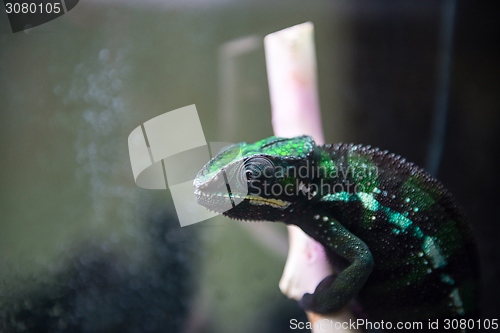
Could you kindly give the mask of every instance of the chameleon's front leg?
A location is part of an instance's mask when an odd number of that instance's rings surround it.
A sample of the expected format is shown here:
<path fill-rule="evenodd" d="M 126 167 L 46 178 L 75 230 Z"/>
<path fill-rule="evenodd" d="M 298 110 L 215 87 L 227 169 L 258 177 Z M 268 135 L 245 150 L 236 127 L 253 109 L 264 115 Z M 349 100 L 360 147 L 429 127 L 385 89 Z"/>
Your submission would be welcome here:
<path fill-rule="evenodd" d="M 327 248 L 349 261 L 350 265 L 336 276 L 332 275 L 325 278 L 316 288 L 314 294 L 304 294 L 300 302 L 301 307 L 305 310 L 323 314 L 335 312 L 344 307 L 359 291 L 365 283 L 373 269 L 374 263 L 372 255 L 366 244 L 336 221 L 331 219 L 324 222 L 321 228 L 316 220 L 313 228 L 311 224 L 306 227 L 300 226 L 306 233 L 320 242 Z"/>

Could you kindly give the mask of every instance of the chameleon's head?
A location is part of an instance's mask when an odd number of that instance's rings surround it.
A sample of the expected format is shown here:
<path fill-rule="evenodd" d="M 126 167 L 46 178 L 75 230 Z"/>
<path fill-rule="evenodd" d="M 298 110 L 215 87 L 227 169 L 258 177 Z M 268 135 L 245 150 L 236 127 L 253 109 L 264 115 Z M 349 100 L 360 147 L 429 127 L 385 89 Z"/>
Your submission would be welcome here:
<path fill-rule="evenodd" d="M 289 139 L 272 137 L 259 141 L 253 144 L 241 143 L 227 147 L 205 165 L 194 180 L 195 194 L 198 203 L 214 211 L 223 213 L 231 218 L 253 220 L 278 220 L 282 212 L 295 202 L 302 186 L 301 179 L 309 166 L 316 145 L 310 136 L 302 136 Z M 303 172 L 299 175 L 301 167 Z"/>

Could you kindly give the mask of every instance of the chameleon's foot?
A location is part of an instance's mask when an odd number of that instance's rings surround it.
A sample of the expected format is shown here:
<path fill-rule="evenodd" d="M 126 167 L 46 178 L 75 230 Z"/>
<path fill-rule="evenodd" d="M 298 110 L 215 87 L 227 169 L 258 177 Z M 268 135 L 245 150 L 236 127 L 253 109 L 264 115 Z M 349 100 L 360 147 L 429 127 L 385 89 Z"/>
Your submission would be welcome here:
<path fill-rule="evenodd" d="M 338 275 L 329 275 L 320 282 L 316 288 L 314 294 L 305 293 L 299 302 L 299 306 L 304 310 L 321 314 L 325 314 L 334 312 L 342 308 L 344 304 L 334 304 L 335 297 L 334 299 L 331 294 L 332 292 L 331 287 L 337 276 Z"/>

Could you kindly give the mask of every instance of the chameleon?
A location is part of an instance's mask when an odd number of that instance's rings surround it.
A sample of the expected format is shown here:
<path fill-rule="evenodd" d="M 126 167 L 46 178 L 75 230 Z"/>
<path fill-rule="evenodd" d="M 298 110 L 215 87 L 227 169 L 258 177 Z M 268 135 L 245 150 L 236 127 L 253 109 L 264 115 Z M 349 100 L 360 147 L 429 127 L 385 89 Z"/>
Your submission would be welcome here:
<path fill-rule="evenodd" d="M 291 138 L 272 137 L 253 143 L 234 144 L 222 150 L 201 169 L 194 180 L 194 194 L 198 204 L 236 220 L 279 222 L 300 227 L 306 234 L 322 244 L 335 272 L 319 283 L 313 294 L 305 293 L 299 303 L 304 310 L 322 314 L 332 313 L 350 305 L 356 316 L 372 320 L 401 321 L 422 321 L 425 329 L 430 320 L 458 319 L 473 319 L 478 317 L 478 290 L 479 272 L 475 240 L 461 210 L 448 190 L 438 181 L 421 168 L 397 155 L 368 146 L 341 143 L 318 146 L 310 136 Z"/>

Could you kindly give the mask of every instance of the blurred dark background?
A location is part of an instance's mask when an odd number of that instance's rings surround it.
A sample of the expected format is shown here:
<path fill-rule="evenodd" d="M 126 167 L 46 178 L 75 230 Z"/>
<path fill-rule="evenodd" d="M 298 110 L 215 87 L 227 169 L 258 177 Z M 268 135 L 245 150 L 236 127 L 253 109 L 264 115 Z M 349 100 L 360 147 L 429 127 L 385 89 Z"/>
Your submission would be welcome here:
<path fill-rule="evenodd" d="M 245 226 L 221 217 L 183 228 L 179 227 L 169 191 L 145 191 L 134 184 L 128 154 L 127 135 L 142 122 L 179 107 L 196 104 L 207 141 L 253 141 L 272 135 L 269 99 L 262 38 L 269 33 L 309 20 L 315 24 L 320 96 L 326 142 L 352 142 L 368 144 L 395 152 L 422 166 L 437 165 L 436 174 L 462 204 L 478 242 L 482 272 L 482 318 L 500 318 L 500 224 L 497 216 L 500 119 L 500 6 L 494 1 L 301 1 L 216 0 L 212 1 L 88 1 L 81 1 L 71 12 L 46 24 L 13 35 L 3 8 L 0 15 L 0 330 L 4 332 L 275 332 L 288 332 L 290 318 L 305 319 L 293 301 L 287 301 L 277 287 L 284 264 L 286 247 L 274 251 L 262 245 Z M 448 95 L 440 84 L 445 46 L 443 6 L 453 6 Z M 443 92 L 448 96 L 442 126 L 435 127 L 436 105 Z M 230 45 L 242 40 L 249 42 L 243 51 L 232 54 Z M 436 142 L 442 144 L 442 154 L 428 158 Z M 280 236 L 286 237 L 283 226 L 272 226 Z"/>

